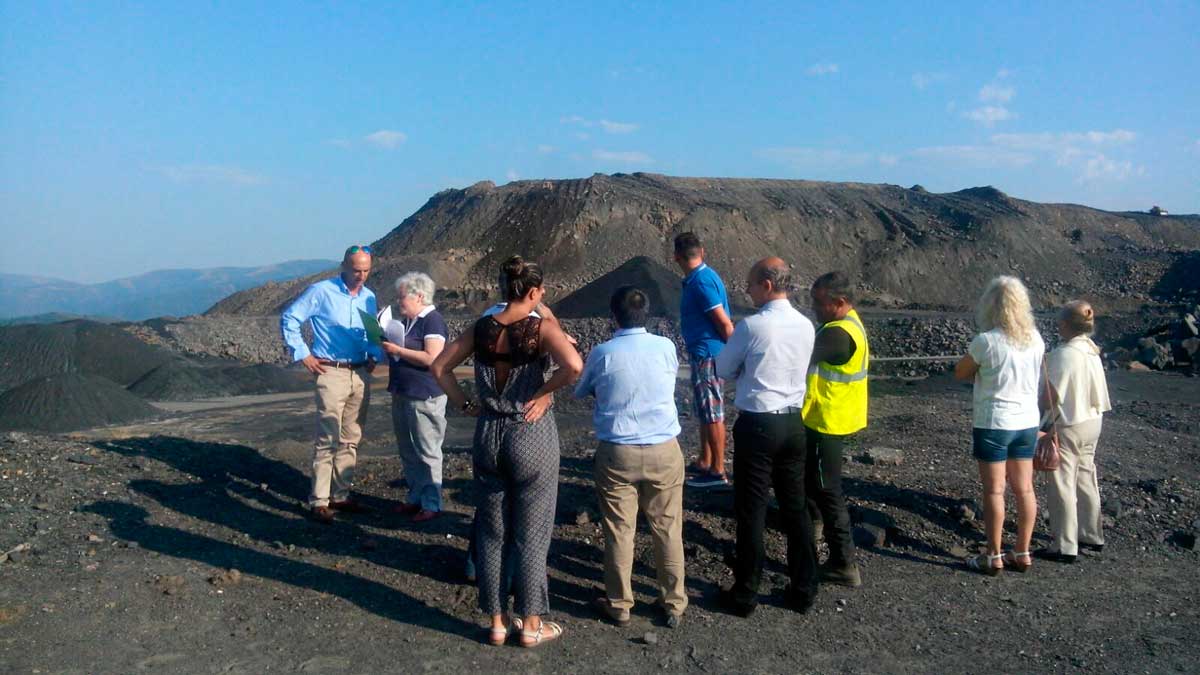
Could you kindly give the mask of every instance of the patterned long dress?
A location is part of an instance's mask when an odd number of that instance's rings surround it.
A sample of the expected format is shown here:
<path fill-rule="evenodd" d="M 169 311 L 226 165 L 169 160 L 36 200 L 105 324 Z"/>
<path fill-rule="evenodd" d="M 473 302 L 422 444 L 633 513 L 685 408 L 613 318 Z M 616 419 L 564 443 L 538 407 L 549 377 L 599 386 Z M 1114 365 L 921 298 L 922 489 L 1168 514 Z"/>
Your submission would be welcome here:
<path fill-rule="evenodd" d="M 547 557 L 554 526 L 560 456 L 559 438 L 552 410 L 534 423 L 524 422 L 524 406 L 544 384 L 550 360 L 540 353 L 540 319 L 533 315 L 505 326 L 490 316 L 478 320 L 474 326 L 476 391 L 483 405 L 474 436 L 473 463 L 477 500 L 475 550 L 480 608 L 489 615 L 507 611 L 507 594 L 501 580 L 511 577 L 514 600 L 513 611 L 521 617 L 548 613 Z M 506 353 L 496 352 L 501 335 L 507 331 L 508 342 Z M 508 371 L 503 386 L 498 386 L 498 368 Z M 512 541 L 506 552 L 505 539 Z"/>

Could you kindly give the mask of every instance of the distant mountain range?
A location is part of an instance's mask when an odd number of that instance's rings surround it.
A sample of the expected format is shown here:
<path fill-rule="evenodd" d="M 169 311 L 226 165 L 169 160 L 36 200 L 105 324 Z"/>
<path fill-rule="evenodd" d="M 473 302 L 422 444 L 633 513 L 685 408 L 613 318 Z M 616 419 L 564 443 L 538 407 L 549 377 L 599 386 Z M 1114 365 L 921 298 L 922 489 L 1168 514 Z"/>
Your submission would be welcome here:
<path fill-rule="evenodd" d="M 83 284 L 58 279 L 0 273 L 0 320 L 11 324 L 18 316 L 22 322 L 37 323 L 47 321 L 47 315 L 80 315 L 128 320 L 141 320 L 158 316 L 184 316 L 202 313 L 222 298 L 238 291 L 272 282 L 284 281 L 336 268 L 337 262 L 328 260 L 295 260 L 259 267 L 231 267 L 161 270 L 96 284 Z"/>

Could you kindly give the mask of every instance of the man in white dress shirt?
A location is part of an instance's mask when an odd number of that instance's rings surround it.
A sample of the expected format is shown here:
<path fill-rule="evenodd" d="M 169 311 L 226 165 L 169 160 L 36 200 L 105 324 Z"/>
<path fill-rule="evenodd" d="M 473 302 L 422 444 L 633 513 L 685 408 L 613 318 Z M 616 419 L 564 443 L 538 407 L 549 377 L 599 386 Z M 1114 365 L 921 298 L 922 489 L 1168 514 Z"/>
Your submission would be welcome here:
<path fill-rule="evenodd" d="M 765 556 L 763 535 L 770 490 L 774 485 L 787 539 L 789 586 L 786 605 L 802 613 L 811 607 L 817 591 L 816 556 L 811 519 L 807 513 L 804 483 L 806 448 L 805 430 L 801 412 L 806 390 L 806 377 L 815 339 L 814 325 L 791 305 L 787 297 L 791 269 L 781 258 L 771 257 L 756 262 L 747 278 L 747 291 L 759 311 L 738 323 L 729 341 L 715 360 L 718 377 L 736 381 L 735 405 L 739 412 L 733 431 L 734 448 L 734 503 L 736 526 L 735 582 L 731 589 L 722 592 L 721 603 L 733 613 L 746 618 L 755 610 Z"/>

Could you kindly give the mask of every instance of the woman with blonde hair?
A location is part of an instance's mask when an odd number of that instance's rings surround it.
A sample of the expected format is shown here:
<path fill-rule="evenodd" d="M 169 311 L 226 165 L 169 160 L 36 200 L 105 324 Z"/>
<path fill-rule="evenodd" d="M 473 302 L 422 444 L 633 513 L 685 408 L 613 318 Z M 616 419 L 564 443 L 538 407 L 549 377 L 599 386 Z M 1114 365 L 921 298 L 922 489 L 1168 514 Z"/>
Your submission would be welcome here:
<path fill-rule="evenodd" d="M 982 484 L 987 553 L 966 560 L 968 568 L 994 576 L 1006 567 L 1024 573 L 1032 564 L 1029 547 L 1037 509 L 1032 480 L 1032 464 L 1040 418 L 1038 403 L 1039 379 L 1045 347 L 1035 325 L 1027 289 L 1018 278 L 1001 275 L 990 282 L 981 297 L 977 307 L 977 323 L 981 332 L 972 340 L 967 353 L 955 366 L 955 379 L 973 382 L 973 454 L 977 461 Z M 1018 512 L 1017 542 L 1014 550 L 1001 553 L 1005 508 L 1004 495 L 1006 482 L 1012 489 Z"/>
<path fill-rule="evenodd" d="M 1048 501 L 1053 545 L 1035 553 L 1039 557 L 1067 563 L 1074 562 L 1080 548 L 1100 551 L 1104 543 L 1101 525 L 1101 505 L 1095 463 L 1095 451 L 1101 431 L 1102 415 L 1111 408 L 1099 347 L 1089 338 L 1095 327 L 1095 311 L 1086 301 L 1074 300 L 1063 305 L 1058 318 L 1058 329 L 1063 343 L 1046 357 L 1050 399 L 1042 402 L 1050 411 L 1050 423 L 1057 423 L 1060 463 L 1050 482 Z"/>

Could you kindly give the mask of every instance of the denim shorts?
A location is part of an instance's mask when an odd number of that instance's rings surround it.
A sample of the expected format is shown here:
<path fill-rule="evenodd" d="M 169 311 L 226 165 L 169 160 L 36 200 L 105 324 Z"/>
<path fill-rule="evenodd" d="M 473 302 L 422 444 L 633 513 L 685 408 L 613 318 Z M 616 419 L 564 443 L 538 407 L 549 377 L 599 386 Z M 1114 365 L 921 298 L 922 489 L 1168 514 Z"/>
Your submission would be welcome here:
<path fill-rule="evenodd" d="M 1018 430 L 1006 430 L 973 428 L 973 455 L 978 461 L 991 463 L 1012 460 L 1031 460 L 1035 452 L 1038 428 L 1033 427 L 1028 429 Z"/>
<path fill-rule="evenodd" d="M 691 369 L 691 382 L 693 390 L 693 400 L 695 413 L 702 424 L 713 424 L 724 421 L 723 393 L 724 381 L 716 376 L 716 363 L 715 358 L 702 358 L 692 357 L 690 361 Z"/>

